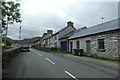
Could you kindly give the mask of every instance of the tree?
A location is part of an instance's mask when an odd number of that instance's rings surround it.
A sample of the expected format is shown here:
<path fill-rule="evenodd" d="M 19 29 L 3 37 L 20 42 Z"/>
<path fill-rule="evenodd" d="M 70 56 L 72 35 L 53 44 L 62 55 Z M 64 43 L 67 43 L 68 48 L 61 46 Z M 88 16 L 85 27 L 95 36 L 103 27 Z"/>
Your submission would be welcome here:
<path fill-rule="evenodd" d="M 12 44 L 12 39 L 8 38 L 6 38 L 6 42 L 7 46 L 11 46 Z M 2 41 L 4 44 L 5 42 L 5 38 L 3 36 Z"/>
<path fill-rule="evenodd" d="M 20 9 L 19 10 L 20 5 L 21 4 L 10 1 L 6 2 L 4 0 L 1 4 L 1 8 L 2 16 L 1 21 L 2 19 L 2 34 L 5 30 L 6 32 L 5 36 L 7 36 L 8 25 L 13 24 L 15 23 L 13 22 L 20 23 L 23 21 L 19 18 L 21 18 Z M 6 44 L 6 39 L 5 42 Z"/>
<path fill-rule="evenodd" d="M 20 11 L 19 6 L 20 8 L 20 4 L 18 3 L 17 3 L 10 1 L 7 2 L 3 1 L 1 5 L 2 11 L 2 26 L 3 30 L 6 30 L 7 29 L 7 25 L 12 24 L 15 22 L 17 23 L 23 21 L 19 19 L 22 17 L 21 16 L 20 12 L 18 11 Z"/>

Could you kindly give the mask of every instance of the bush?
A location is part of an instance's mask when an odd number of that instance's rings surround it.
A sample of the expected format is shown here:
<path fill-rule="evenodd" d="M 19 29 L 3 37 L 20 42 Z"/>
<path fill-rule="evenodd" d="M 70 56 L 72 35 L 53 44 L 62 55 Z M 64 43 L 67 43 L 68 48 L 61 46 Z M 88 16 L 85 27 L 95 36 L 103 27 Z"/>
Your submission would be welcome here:
<path fill-rule="evenodd" d="M 11 47 L 13 46 L 2 46 L 2 51 L 9 49 L 13 48 Z"/>
<path fill-rule="evenodd" d="M 91 54 L 83 54 L 86 55 L 84 56 L 91 57 Z"/>
<path fill-rule="evenodd" d="M 57 51 L 57 48 L 52 47 L 50 50 L 51 51 Z"/>
<path fill-rule="evenodd" d="M 98 57 L 98 55 L 94 53 L 95 54 L 92 54 L 89 56 L 97 59 Z"/>

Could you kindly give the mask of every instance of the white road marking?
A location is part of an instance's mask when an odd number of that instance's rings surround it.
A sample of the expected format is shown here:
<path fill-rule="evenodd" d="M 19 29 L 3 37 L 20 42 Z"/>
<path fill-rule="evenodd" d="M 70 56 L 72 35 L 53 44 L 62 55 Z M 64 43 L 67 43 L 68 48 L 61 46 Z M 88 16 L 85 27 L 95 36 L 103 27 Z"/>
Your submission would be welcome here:
<path fill-rule="evenodd" d="M 36 53 L 41 56 L 43 55 L 38 53 Z"/>
<path fill-rule="evenodd" d="M 66 73 L 70 76 L 76 80 L 79 80 L 77 78 L 67 71 L 64 72 Z"/>
<path fill-rule="evenodd" d="M 53 62 L 49 59 L 45 57 L 45 59 L 53 64 L 56 64 Z"/>
<path fill-rule="evenodd" d="M 39 55 L 42 56 L 43 56 L 43 55 L 37 52 L 33 51 L 34 52 Z"/>

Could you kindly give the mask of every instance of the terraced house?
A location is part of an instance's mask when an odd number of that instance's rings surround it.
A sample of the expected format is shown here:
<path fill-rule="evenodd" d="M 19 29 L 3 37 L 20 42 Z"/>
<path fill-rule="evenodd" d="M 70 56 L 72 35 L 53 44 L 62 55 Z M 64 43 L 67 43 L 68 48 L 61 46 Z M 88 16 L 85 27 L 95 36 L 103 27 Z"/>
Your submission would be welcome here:
<path fill-rule="evenodd" d="M 68 52 L 69 50 L 69 40 L 68 40 L 70 36 L 71 36 L 75 33 L 80 31 L 81 30 L 86 29 L 88 27 L 84 27 L 77 29 L 67 34 L 59 39 L 61 44 L 61 51 L 63 51 Z"/>
<path fill-rule="evenodd" d="M 53 33 L 53 31 L 51 30 L 47 30 L 47 33 L 43 33 L 43 35 L 41 41 L 41 47 L 49 48 L 50 47 L 50 43 L 49 39 Z"/>
<path fill-rule="evenodd" d="M 66 35 L 67 34 L 75 30 L 74 25 L 73 27 L 73 22 L 69 21 L 68 23 L 67 21 L 67 26 L 55 33 L 49 38 L 50 43 L 48 44 L 50 44 L 50 48 L 52 48 L 63 49 L 67 47 L 66 43 L 67 45 L 67 43 L 63 41 L 62 43 L 59 39 Z"/>
<path fill-rule="evenodd" d="M 118 51 L 119 47 L 118 48 L 119 38 L 118 38 L 120 35 L 119 36 L 120 32 L 120 25 L 119 27 L 120 21 L 119 21 L 120 19 L 115 19 L 104 23 L 93 26 L 86 29 L 84 29 L 74 33 L 73 35 L 69 37 L 69 52 L 70 52 L 74 53 L 74 49 L 83 49 L 84 53 L 87 54 L 92 54 L 103 57 L 108 58 L 114 59 L 118 59 L 118 53 L 119 55 Z"/>

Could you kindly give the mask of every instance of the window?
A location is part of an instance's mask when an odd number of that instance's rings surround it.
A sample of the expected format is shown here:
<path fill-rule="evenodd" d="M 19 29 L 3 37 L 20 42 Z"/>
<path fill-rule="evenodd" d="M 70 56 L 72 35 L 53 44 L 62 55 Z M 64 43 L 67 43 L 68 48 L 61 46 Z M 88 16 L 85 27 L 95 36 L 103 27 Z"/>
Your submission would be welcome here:
<path fill-rule="evenodd" d="M 98 39 L 98 49 L 105 49 L 104 43 L 104 39 Z"/>
<path fill-rule="evenodd" d="M 55 46 L 57 49 L 57 43 L 56 41 Z"/>
<path fill-rule="evenodd" d="M 79 41 L 76 41 L 76 49 L 79 49 Z"/>
<path fill-rule="evenodd" d="M 55 37 L 55 40 L 57 40 L 57 35 L 53 36 Z"/>

